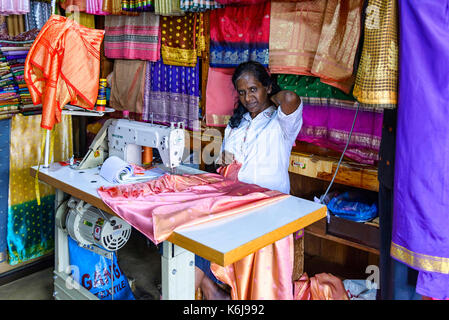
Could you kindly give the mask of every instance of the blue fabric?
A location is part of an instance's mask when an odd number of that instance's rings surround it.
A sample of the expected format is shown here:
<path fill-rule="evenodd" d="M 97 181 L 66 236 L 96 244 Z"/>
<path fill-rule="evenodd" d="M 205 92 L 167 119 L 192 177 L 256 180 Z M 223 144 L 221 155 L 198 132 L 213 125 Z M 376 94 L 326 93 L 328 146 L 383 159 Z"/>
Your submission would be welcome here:
<path fill-rule="evenodd" d="M 10 119 L 0 120 L 0 263 L 6 259 L 7 245 L 7 232 L 8 210 L 9 177 L 9 155 L 10 133 L 11 121 Z"/>
<path fill-rule="evenodd" d="M 368 201 L 362 196 L 357 193 L 345 192 L 332 198 L 327 206 L 330 211 L 335 215 L 339 217 L 358 222 L 363 222 L 371 220 L 378 215 L 377 204 L 375 203 L 365 203 Z"/>
<path fill-rule="evenodd" d="M 232 44 L 228 43 L 224 46 L 216 42 L 211 41 L 210 58 L 210 66 L 220 68 L 228 68 L 237 67 L 241 63 L 246 62 L 251 60 L 256 61 L 267 67 L 269 62 L 269 53 L 268 44 L 244 44 L 245 48 L 241 46 L 243 45 L 239 43 L 231 45 Z"/>

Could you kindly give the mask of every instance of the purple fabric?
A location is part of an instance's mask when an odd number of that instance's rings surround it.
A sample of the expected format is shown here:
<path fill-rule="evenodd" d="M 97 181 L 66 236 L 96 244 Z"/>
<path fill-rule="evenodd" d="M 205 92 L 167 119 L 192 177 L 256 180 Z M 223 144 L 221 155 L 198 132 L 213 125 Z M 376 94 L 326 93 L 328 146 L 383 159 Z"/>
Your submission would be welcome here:
<path fill-rule="evenodd" d="M 199 130 L 199 104 L 200 100 L 199 93 L 200 90 L 199 67 L 198 63 L 195 67 L 186 67 L 169 65 L 165 65 L 161 59 L 157 62 L 148 62 L 144 95 L 144 108 L 142 117 L 144 121 L 149 121 L 153 120 L 155 123 L 170 124 L 170 122 L 184 122 L 185 127 L 192 130 Z"/>
<path fill-rule="evenodd" d="M 304 99 L 303 117 L 303 125 L 296 139 L 341 152 L 343 151 L 348 139 L 356 110 L 356 102 L 333 99 L 325 99 L 328 104 L 310 104 L 305 97 Z M 349 158 L 361 163 L 372 164 L 378 160 L 378 154 L 381 138 L 383 114 L 360 108 L 358 112 L 350 142 L 345 154 Z"/>
<path fill-rule="evenodd" d="M 399 55 L 399 91 L 394 196 L 394 210 L 391 253 L 392 257 L 416 269 L 426 273 L 436 273 L 432 276 L 421 276 L 417 292 L 438 299 L 449 298 L 449 120 L 449 0 L 434 1 L 430 0 L 399 1 L 400 50 Z M 439 279 L 437 286 L 431 279 Z"/>

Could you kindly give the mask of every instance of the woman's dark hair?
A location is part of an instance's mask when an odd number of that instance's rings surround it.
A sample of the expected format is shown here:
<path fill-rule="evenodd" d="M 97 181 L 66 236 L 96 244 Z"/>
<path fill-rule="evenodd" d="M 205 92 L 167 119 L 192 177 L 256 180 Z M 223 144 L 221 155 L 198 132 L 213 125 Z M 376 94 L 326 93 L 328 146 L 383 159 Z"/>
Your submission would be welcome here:
<path fill-rule="evenodd" d="M 243 74 L 248 73 L 252 74 L 264 87 L 272 86 L 271 92 L 268 96 L 269 98 L 273 95 L 277 93 L 281 90 L 276 81 L 267 71 L 264 66 L 260 63 L 255 61 L 249 61 L 240 64 L 235 70 L 232 79 L 233 84 L 236 89 L 236 82 Z M 232 116 L 229 121 L 230 128 L 235 128 L 239 126 L 242 118 L 244 114 L 248 111 L 238 99 Z"/>

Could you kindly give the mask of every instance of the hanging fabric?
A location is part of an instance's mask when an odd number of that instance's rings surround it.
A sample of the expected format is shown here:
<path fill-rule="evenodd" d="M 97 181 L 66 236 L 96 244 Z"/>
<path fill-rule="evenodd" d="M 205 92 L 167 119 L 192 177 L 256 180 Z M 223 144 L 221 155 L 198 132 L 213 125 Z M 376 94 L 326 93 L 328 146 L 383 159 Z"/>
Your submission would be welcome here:
<path fill-rule="evenodd" d="M 145 82 L 145 78 L 147 63 L 142 60 L 120 60 L 118 59 L 114 61 L 114 66 L 111 81 L 111 90 L 109 103 L 110 107 L 118 111 L 127 110 L 132 113 L 136 113 L 139 118 L 141 116 L 143 108 L 143 97 Z"/>
<path fill-rule="evenodd" d="M 125 11 L 131 11 L 142 12 L 146 11 L 150 12 L 154 12 L 154 0 L 145 0 L 141 1 L 129 0 L 122 0 L 122 10 Z"/>
<path fill-rule="evenodd" d="M 178 0 L 154 0 L 154 13 L 158 15 L 165 16 L 181 16 L 185 13 L 181 10 L 180 5 L 180 1 Z"/>
<path fill-rule="evenodd" d="M 13 117 L 11 126 L 10 161 L 9 183 L 8 232 L 7 230 L 9 264 L 14 265 L 35 258 L 51 251 L 54 247 L 54 189 L 44 183 L 40 183 L 41 204 L 38 206 L 34 186 L 34 177 L 30 175 L 29 168 L 36 165 L 41 153 L 41 135 L 35 134 L 40 132 L 41 115 L 29 116 L 23 116 L 19 114 Z M 72 131 L 71 116 L 65 115 L 52 132 L 54 139 L 54 162 L 66 160 L 70 158 L 73 153 Z"/>
<path fill-rule="evenodd" d="M 105 17 L 105 33 L 104 44 L 105 56 L 112 59 L 136 59 L 152 61 L 156 61 L 160 59 L 160 48 L 161 44 L 160 33 L 160 16 L 154 14 L 149 12 L 143 12 L 138 16 L 126 16 L 110 15 Z"/>
<path fill-rule="evenodd" d="M 238 100 L 237 92 L 232 82 L 232 75 L 234 71 L 234 68 L 209 68 L 207 81 L 206 94 L 206 107 L 205 118 L 207 126 L 226 127 L 231 116 Z"/>
<path fill-rule="evenodd" d="M 449 112 L 447 105 L 449 98 L 449 70 L 447 62 L 449 58 L 449 1 L 432 1 L 412 0 L 398 2 L 399 30 L 407 30 L 399 35 L 399 92 L 397 123 L 394 193 L 394 209 L 391 250 L 391 257 L 419 271 L 416 292 L 422 295 L 439 299 L 449 298 L 449 219 L 448 211 L 449 201 L 449 128 L 448 124 Z"/>
<path fill-rule="evenodd" d="M 171 65 L 193 67 L 197 64 L 197 58 L 205 49 L 204 17 L 202 13 L 187 13 L 183 16 L 177 17 L 172 16 L 168 17 L 165 16 L 161 17 L 161 54 L 165 64 Z"/>
<path fill-rule="evenodd" d="M 353 67 L 355 56 L 359 42 L 361 29 L 361 20 L 362 0 L 318 0 L 316 1 L 286 2 L 272 2 L 270 33 L 270 46 L 269 66 L 272 73 L 287 74 L 309 75 L 319 77 L 322 82 L 332 85 L 347 93 L 351 90 L 354 82 Z"/>
<path fill-rule="evenodd" d="M 220 68 L 237 67 L 240 63 L 245 62 L 250 60 L 260 62 L 263 66 L 268 66 L 268 50 L 270 30 L 270 1 L 263 3 L 254 5 L 239 7 L 228 6 L 220 9 L 210 11 L 210 66 Z"/>
<path fill-rule="evenodd" d="M 9 167 L 10 149 L 9 151 L 11 121 L 9 118 L 4 120 L 0 120 L 0 200 L 1 198 L 0 205 L 0 264 L 7 261 L 7 232 L 8 210 L 8 202 L 7 202 L 9 191 Z"/>
<path fill-rule="evenodd" d="M 30 1 L 30 12 L 25 15 L 25 27 L 26 31 L 34 29 L 41 29 L 50 17 L 51 15 L 51 4 L 46 2 L 36 1 Z"/>
<path fill-rule="evenodd" d="M 196 131 L 200 129 L 199 121 L 200 85 L 200 71 L 198 62 L 195 67 L 184 67 L 167 65 L 161 60 L 157 62 L 151 62 L 147 67 L 147 71 L 144 98 L 144 102 L 143 121 L 152 121 L 163 124 L 168 125 L 172 122 L 183 122 L 186 128 Z"/>
<path fill-rule="evenodd" d="M 102 10 L 104 0 L 86 0 L 86 13 L 94 15 L 109 15 L 110 13 Z"/>
<path fill-rule="evenodd" d="M 398 23 L 397 2 L 386 0 L 369 0 L 366 11 L 368 16 L 366 18 L 364 24 L 364 36 L 362 52 L 360 61 L 356 76 L 353 92 L 354 97 L 362 104 L 367 107 L 376 108 L 397 108 L 398 74 Z"/>
<path fill-rule="evenodd" d="M 353 97 L 330 85 L 322 83 L 319 78 L 307 76 L 287 75 L 278 75 L 277 82 L 282 89 L 296 92 L 301 98 L 303 102 L 303 125 L 298 135 L 297 140 L 306 142 L 340 152 L 345 148 L 349 135 L 358 103 Z M 361 163 L 374 164 L 378 159 L 382 131 L 383 111 L 360 107 L 351 137 L 345 156 Z"/>
<path fill-rule="evenodd" d="M 52 130 L 54 124 L 60 122 L 62 108 L 68 103 L 90 110 L 94 108 L 98 93 L 100 65 L 100 46 L 103 39 L 104 31 L 84 27 L 72 20 L 58 15 L 52 15 L 42 29 L 32 46 L 25 62 L 25 79 L 30 91 L 32 99 L 34 104 L 43 104 L 41 128 Z"/>

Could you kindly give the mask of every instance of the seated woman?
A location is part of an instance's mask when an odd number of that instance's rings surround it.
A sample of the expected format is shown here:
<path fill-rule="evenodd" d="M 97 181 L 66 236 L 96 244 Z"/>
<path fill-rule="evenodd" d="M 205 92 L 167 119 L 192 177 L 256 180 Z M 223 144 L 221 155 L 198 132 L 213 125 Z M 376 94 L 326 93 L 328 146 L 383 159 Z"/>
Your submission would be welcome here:
<path fill-rule="evenodd" d="M 232 80 L 239 97 L 238 104 L 226 128 L 222 148 L 221 164 L 228 164 L 234 161 L 241 165 L 238 174 L 238 180 L 285 193 L 290 194 L 290 184 L 288 171 L 291 149 L 302 125 L 302 103 L 300 97 L 295 93 L 287 90 L 282 91 L 266 70 L 260 63 L 250 61 L 241 64 L 237 67 L 233 75 Z M 195 282 L 196 289 L 200 288 L 206 300 L 230 299 L 228 293 L 222 289 L 224 285 L 213 274 L 210 269 L 210 262 L 196 255 Z"/>

